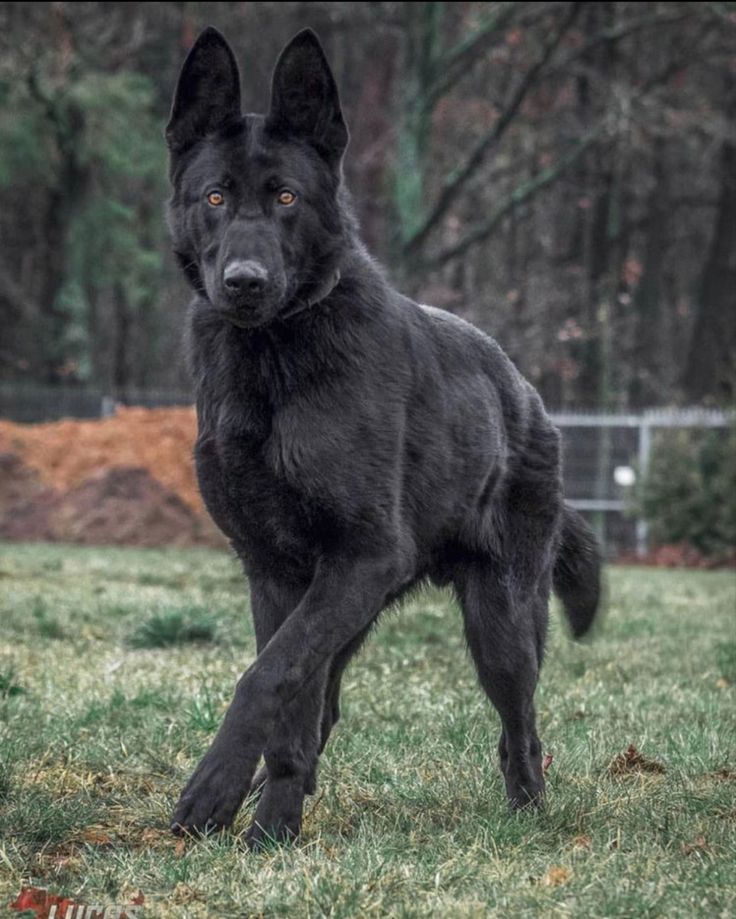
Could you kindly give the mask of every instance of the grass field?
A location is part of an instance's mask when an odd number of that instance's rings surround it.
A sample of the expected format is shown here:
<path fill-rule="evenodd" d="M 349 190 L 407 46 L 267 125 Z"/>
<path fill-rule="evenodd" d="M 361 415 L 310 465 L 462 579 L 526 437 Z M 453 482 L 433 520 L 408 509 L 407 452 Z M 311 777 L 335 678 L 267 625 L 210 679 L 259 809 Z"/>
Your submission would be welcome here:
<path fill-rule="evenodd" d="M 548 773 L 548 804 L 542 814 L 508 814 L 495 752 L 499 722 L 478 690 L 463 644 L 459 615 L 447 593 L 428 591 L 388 617 L 346 677 L 342 719 L 323 758 L 319 792 L 309 799 L 303 837 L 294 847 L 250 855 L 239 838 L 253 809 L 246 806 L 232 834 L 197 842 L 175 840 L 166 829 L 175 798 L 222 716 L 236 678 L 255 653 L 246 593 L 238 567 L 227 555 L 203 551 L 151 551 L 0 545 L 0 904 L 8 904 L 24 886 L 44 887 L 87 904 L 128 902 L 140 890 L 146 899 L 143 915 L 156 917 L 315 916 L 438 916 L 723 917 L 736 915 L 736 582 L 732 574 L 623 569 L 610 571 L 610 611 L 599 636 L 589 645 L 569 642 L 558 612 L 553 612 L 549 649 L 537 697 L 542 745 L 554 758 Z M 632 743 L 647 761 L 617 774 L 609 766 Z"/>

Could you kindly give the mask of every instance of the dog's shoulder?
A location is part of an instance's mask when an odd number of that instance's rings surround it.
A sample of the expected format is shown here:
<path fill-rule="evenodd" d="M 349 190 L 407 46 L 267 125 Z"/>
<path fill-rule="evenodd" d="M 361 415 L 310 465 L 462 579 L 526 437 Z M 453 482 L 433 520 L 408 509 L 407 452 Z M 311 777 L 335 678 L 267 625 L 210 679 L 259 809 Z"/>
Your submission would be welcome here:
<path fill-rule="evenodd" d="M 503 349 L 494 338 L 470 322 L 455 314 L 431 305 L 408 302 L 412 303 L 414 322 L 423 328 L 427 334 L 441 351 L 457 361 L 462 355 L 469 370 L 478 365 L 498 381 L 507 377 L 520 386 L 526 385 L 525 381 Z"/>
<path fill-rule="evenodd" d="M 420 328 L 443 369 L 446 384 L 453 378 L 461 381 L 470 378 L 486 380 L 481 389 L 488 387 L 487 398 L 500 406 L 509 435 L 515 441 L 526 439 L 530 425 L 547 429 L 550 425 L 539 396 L 532 384 L 525 378 L 495 339 L 468 321 L 448 311 L 429 305 L 406 301 L 404 305 L 411 313 L 415 327 Z M 468 387 L 461 383 L 463 392 L 467 397 Z M 473 383 L 477 392 L 479 384 Z"/>
<path fill-rule="evenodd" d="M 480 347 L 489 345 L 498 347 L 497 343 L 485 333 L 471 323 L 452 313 L 434 306 L 426 304 L 415 304 L 419 311 L 443 337 L 466 343 L 471 342 Z"/>

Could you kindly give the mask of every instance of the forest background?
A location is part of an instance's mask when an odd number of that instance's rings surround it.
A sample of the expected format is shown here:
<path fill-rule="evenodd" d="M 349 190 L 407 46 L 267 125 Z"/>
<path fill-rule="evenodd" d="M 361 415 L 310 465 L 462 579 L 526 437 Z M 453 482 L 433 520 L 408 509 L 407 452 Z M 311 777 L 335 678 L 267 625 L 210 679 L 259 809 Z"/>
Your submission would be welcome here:
<path fill-rule="evenodd" d="M 273 62 L 284 43 L 305 25 L 318 31 L 335 71 L 352 137 L 345 167 L 367 244 L 403 291 L 468 318 L 495 336 L 553 408 L 625 409 L 675 404 L 734 404 L 736 339 L 736 4 L 715 2 L 437 3 L 72 3 L 0 3 L 0 380 L 94 386 L 125 402 L 127 391 L 154 388 L 187 389 L 179 333 L 188 293 L 168 252 L 164 213 L 168 189 L 164 128 L 179 66 L 201 27 L 210 23 L 223 30 L 239 56 L 246 110 L 265 110 Z"/>

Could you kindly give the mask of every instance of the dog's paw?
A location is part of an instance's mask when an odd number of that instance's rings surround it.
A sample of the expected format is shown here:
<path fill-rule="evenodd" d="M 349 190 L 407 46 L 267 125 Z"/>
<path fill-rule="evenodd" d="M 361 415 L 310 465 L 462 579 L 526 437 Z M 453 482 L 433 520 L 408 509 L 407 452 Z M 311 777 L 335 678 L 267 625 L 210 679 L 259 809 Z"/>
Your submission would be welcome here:
<path fill-rule="evenodd" d="M 544 782 L 531 779 L 528 779 L 524 782 L 507 782 L 507 791 L 509 806 L 512 811 L 529 810 L 538 810 L 544 805 L 545 793 L 545 789 Z"/>
<path fill-rule="evenodd" d="M 245 844 L 252 851 L 260 851 L 272 845 L 283 845 L 296 841 L 300 831 L 300 816 L 294 816 L 290 818 L 276 817 L 259 819 L 257 815 L 253 822 L 245 835 Z"/>
<path fill-rule="evenodd" d="M 259 852 L 271 846 L 282 845 L 295 841 L 298 835 L 298 828 L 294 829 L 285 823 L 269 827 L 263 827 L 258 823 L 254 822 L 245 835 L 245 844 L 252 852 Z"/>
<path fill-rule="evenodd" d="M 281 779 L 266 784 L 254 816 L 253 822 L 245 836 L 245 843 L 252 851 L 257 851 L 269 845 L 289 843 L 295 840 L 300 833 L 304 795 L 302 782 L 298 779 L 285 780 Z"/>
<path fill-rule="evenodd" d="M 178 835 L 208 835 L 231 825 L 251 785 L 252 769 L 247 769 L 232 756 L 225 756 L 211 749 L 201 761 L 181 794 L 171 821 L 171 830 Z"/>

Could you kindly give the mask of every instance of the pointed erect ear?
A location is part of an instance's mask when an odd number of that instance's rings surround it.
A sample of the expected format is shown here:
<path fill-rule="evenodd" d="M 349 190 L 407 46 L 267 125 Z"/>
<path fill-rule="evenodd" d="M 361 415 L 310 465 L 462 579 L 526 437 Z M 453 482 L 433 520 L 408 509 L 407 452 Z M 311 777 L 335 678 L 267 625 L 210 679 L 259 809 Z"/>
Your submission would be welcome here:
<path fill-rule="evenodd" d="M 167 142 L 172 152 L 180 153 L 207 135 L 241 114 L 239 73 L 233 53 L 221 33 L 209 26 L 200 35 L 188 55 L 182 69 L 175 94 L 170 120 L 165 132 Z"/>
<path fill-rule="evenodd" d="M 305 29 L 296 35 L 281 53 L 274 72 L 272 84 L 271 106 L 267 121 L 267 129 L 277 135 L 300 139 L 310 143 L 332 166 L 338 163 L 348 143 L 348 132 L 342 115 L 337 87 L 319 40 L 311 29 Z"/>

